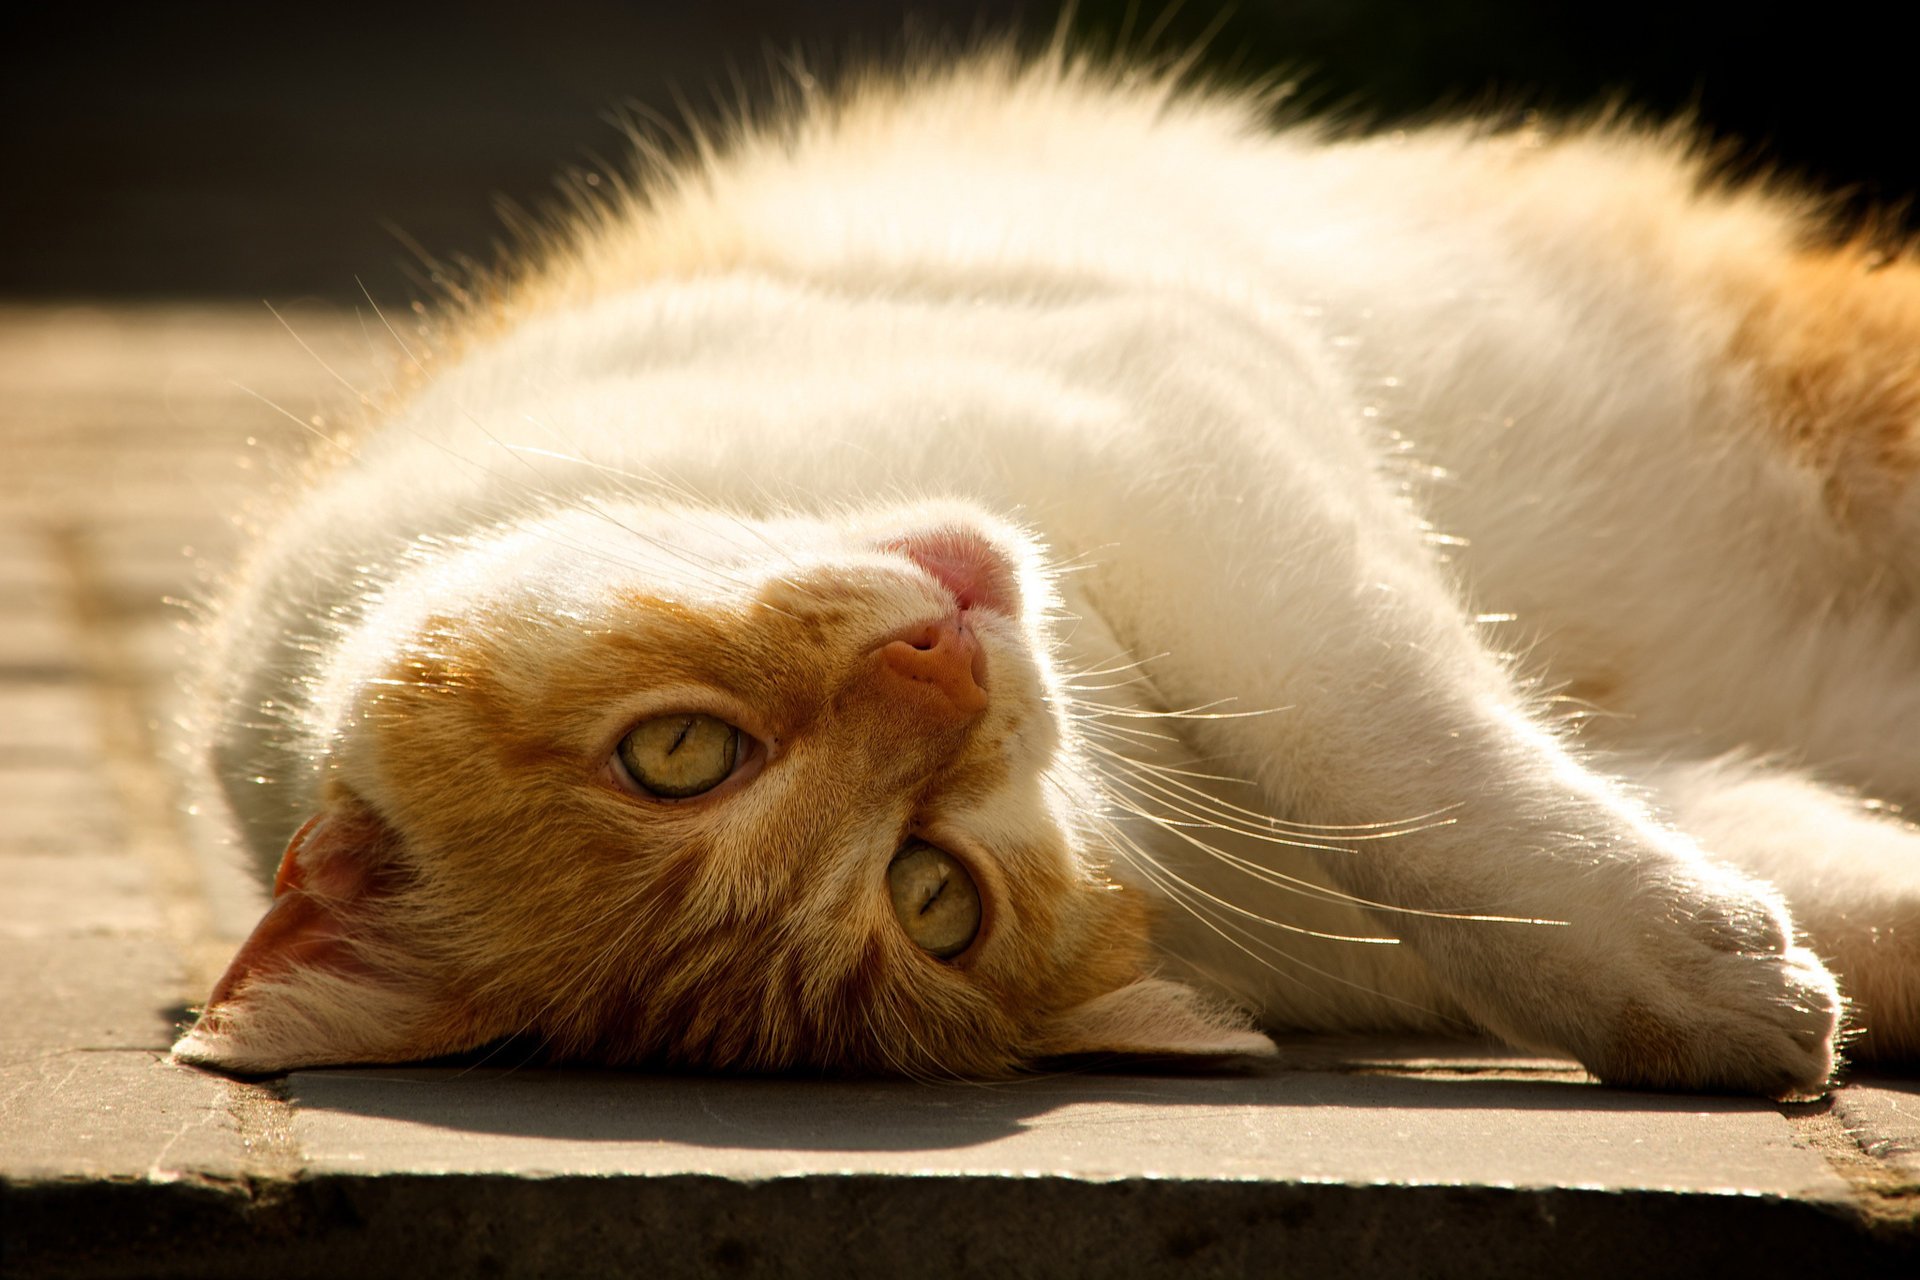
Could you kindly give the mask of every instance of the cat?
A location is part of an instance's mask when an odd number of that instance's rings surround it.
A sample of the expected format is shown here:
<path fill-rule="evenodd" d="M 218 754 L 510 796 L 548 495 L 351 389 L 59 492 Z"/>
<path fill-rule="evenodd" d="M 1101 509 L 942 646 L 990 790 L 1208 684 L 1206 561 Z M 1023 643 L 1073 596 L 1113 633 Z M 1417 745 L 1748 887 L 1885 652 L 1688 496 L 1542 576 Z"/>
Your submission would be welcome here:
<path fill-rule="evenodd" d="M 174 1055 L 236 1072 L 423 1059 L 522 1035 L 552 1061 L 995 1078 L 1086 1055 L 1208 1061 L 1273 1053 L 1276 1030 L 1478 1032 L 1577 1058 L 1602 1082 L 1810 1097 L 1852 1056 L 1894 1062 L 1920 1051 L 1920 836 L 1898 813 L 1920 799 L 1920 268 L 1824 233 L 1811 199 L 1712 181 L 1684 135 L 1617 124 L 1500 130 L 1466 124 L 1341 140 L 1308 123 L 1271 128 L 1260 99 L 1053 54 L 993 54 L 818 91 L 594 209 L 543 254 L 451 316 L 411 386 L 350 441 L 251 558 L 210 636 L 208 754 L 276 897 Z"/>

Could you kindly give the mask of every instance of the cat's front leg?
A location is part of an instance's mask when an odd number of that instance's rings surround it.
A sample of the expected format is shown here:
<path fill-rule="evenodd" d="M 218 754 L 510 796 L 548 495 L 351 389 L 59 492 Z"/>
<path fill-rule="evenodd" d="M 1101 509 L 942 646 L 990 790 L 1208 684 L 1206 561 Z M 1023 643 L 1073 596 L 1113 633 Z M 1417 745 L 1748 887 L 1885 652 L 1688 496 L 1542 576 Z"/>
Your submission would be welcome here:
<path fill-rule="evenodd" d="M 1818 1090 L 1831 1074 L 1841 1002 L 1833 979 L 1813 952 L 1797 942 L 1785 902 L 1765 884 L 1709 861 L 1687 838 L 1651 825 L 1630 803 L 1577 776 L 1580 767 L 1549 745 L 1524 763 L 1489 755 L 1485 787 L 1458 786 L 1457 824 L 1427 848 L 1332 855 L 1334 874 L 1349 890 L 1384 903 L 1449 914 L 1428 917 L 1382 910 L 1381 922 L 1416 948 L 1462 1006 L 1488 1028 L 1517 1043 L 1570 1052 L 1608 1082 L 1653 1087 L 1731 1089 L 1777 1096 Z M 1558 774 L 1565 790 L 1533 786 L 1541 769 Z"/>
<path fill-rule="evenodd" d="M 1711 861 L 1689 839 L 1658 824 L 1609 782 L 1590 773 L 1501 690 L 1477 689 L 1459 674 L 1361 652 L 1351 654 L 1356 675 L 1315 715 L 1328 684 L 1293 685 L 1272 715 L 1203 723 L 1202 738 L 1235 739 L 1283 814 L 1331 826 L 1408 819 L 1408 834 L 1342 846 L 1333 829 L 1317 842 L 1342 849 L 1320 859 L 1338 885 L 1373 904 L 1380 925 L 1414 947 L 1460 1006 L 1489 1029 L 1517 1043 L 1570 1052 L 1606 1081 L 1643 1086 L 1730 1089 L 1777 1095 L 1816 1089 L 1830 1076 L 1840 1003 L 1833 980 L 1813 953 L 1796 943 L 1785 903 L 1765 885 Z M 1262 912 L 1282 919 L 1289 905 L 1275 896 Z"/>
<path fill-rule="evenodd" d="M 1417 546 L 1352 522 L 1302 488 L 1291 511 L 1269 505 L 1268 545 L 1212 549 L 1130 546 L 1126 566 L 1092 580 L 1093 605 L 1130 628 L 1129 645 L 1171 655 L 1154 667 L 1162 694 L 1177 706 L 1232 700 L 1221 716 L 1186 720 L 1182 729 L 1207 758 L 1229 760 L 1260 786 L 1275 814 L 1339 850 L 1321 856 L 1329 875 L 1419 955 L 1457 1004 L 1488 1029 L 1517 1043 L 1571 1053 L 1608 1082 L 1786 1095 L 1819 1089 L 1831 1074 L 1841 1002 L 1831 975 L 1796 939 L 1783 901 L 1761 883 L 1720 865 L 1577 760 L 1526 708 L 1524 699 Z M 1256 914 L 1284 920 L 1288 896 L 1260 886 L 1243 887 Z M 1402 822 L 1404 835 L 1342 843 L 1343 828 Z M 1195 571 L 1209 553 L 1234 572 Z M 1288 871 L 1286 847 L 1269 851 L 1275 871 Z"/>

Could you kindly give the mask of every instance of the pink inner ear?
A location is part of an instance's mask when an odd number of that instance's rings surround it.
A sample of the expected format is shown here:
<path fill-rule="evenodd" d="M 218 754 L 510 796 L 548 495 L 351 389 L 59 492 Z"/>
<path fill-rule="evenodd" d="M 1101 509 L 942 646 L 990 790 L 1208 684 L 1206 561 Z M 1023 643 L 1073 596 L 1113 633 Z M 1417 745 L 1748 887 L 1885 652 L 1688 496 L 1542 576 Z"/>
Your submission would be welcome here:
<path fill-rule="evenodd" d="M 209 1007 L 229 1000 L 252 976 L 273 977 L 301 968 L 322 968 L 361 975 L 369 971 L 346 942 L 352 918 L 366 905 L 390 891 L 391 875 L 386 863 L 393 832 L 384 822 L 360 805 L 350 803 L 310 819 L 290 840 L 274 881 L 274 901 L 235 956 L 209 998 Z"/>

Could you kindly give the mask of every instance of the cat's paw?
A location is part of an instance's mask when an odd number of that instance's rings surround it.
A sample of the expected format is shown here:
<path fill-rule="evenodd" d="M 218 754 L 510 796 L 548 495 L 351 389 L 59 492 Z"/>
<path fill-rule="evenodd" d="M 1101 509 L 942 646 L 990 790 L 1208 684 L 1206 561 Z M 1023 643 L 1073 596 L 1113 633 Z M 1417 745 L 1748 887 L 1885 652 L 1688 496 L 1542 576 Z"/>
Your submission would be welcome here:
<path fill-rule="evenodd" d="M 1835 1043 L 1845 1005 L 1834 979 L 1814 953 L 1795 944 L 1785 906 L 1768 890 L 1735 874 L 1710 872 L 1669 881 L 1646 893 L 1600 937 L 1594 1013 L 1598 1015 L 1576 1034 L 1573 1048 L 1595 1075 L 1609 1083 L 1642 1087 L 1729 1090 L 1777 1097 L 1817 1095 L 1826 1085 L 1835 1067 Z"/>

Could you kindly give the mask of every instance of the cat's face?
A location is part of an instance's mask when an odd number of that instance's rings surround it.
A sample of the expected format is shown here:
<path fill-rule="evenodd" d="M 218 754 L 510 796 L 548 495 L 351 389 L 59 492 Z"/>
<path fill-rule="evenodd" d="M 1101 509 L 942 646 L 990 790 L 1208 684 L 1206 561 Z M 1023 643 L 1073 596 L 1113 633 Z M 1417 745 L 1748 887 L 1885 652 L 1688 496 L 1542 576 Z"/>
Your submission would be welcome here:
<path fill-rule="evenodd" d="M 1048 650 L 1049 583 L 1031 541 L 967 508 L 918 506 L 833 521 L 742 522 L 702 512 L 634 507 L 553 517 L 453 551 L 431 550 L 348 642 L 334 687 L 317 692 L 334 719 L 326 810 L 293 841 L 271 911 L 236 960 L 180 1054 L 227 1067 L 270 1069 L 310 1062 L 414 1059 L 522 1033 L 562 1060 L 757 1069 L 805 1067 L 991 1077 L 1048 1054 L 1101 1051 L 1238 1052 L 1261 1047 L 1169 983 L 1146 979 L 1148 918 L 1138 896 L 1109 880 L 1085 833 L 1088 795 Z"/>

